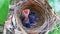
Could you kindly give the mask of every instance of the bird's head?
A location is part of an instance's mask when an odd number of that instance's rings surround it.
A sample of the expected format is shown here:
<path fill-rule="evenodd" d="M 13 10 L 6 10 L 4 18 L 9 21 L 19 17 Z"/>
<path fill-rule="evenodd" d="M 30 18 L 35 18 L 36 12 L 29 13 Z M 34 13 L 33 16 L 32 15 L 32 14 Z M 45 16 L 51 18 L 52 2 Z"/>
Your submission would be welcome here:
<path fill-rule="evenodd" d="M 28 17 L 29 13 L 30 13 L 30 9 L 24 9 L 23 12 L 24 16 L 27 17 Z"/>

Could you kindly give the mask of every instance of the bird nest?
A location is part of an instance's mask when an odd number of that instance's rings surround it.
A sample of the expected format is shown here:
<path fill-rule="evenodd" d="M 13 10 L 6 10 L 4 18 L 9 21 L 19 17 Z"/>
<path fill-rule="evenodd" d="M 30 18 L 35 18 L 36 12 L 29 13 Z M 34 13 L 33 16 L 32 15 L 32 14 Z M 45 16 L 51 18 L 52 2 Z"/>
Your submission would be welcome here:
<path fill-rule="evenodd" d="M 26 31 L 30 31 L 30 30 L 38 32 L 40 32 L 44 30 L 44 31 L 48 29 L 52 28 L 53 24 L 55 20 L 55 18 L 54 14 L 55 14 L 50 6 L 46 0 L 45 1 L 41 0 L 43 1 L 39 0 L 36 1 L 32 0 L 32 1 L 23 2 L 20 6 L 19 4 L 18 7 L 16 9 L 15 15 L 17 18 L 17 20 L 20 26 L 22 26 Z M 39 19 L 37 23 L 38 23 L 38 26 L 34 28 L 31 28 L 29 29 L 23 26 L 21 20 L 21 14 L 24 9 L 25 9 L 28 8 L 36 14 L 38 18 Z M 44 2 L 44 3 L 43 4 L 43 2 Z"/>

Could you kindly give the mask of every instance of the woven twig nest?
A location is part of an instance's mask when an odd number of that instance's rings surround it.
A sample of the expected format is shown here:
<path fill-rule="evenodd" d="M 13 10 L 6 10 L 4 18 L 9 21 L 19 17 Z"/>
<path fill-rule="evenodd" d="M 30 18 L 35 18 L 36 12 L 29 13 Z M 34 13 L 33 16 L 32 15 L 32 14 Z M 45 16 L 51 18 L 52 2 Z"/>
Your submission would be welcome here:
<path fill-rule="evenodd" d="M 17 21 L 21 27 L 22 24 L 22 29 L 23 27 L 26 32 L 27 30 L 27 32 L 32 30 L 33 31 L 39 32 L 43 32 L 47 30 L 49 27 L 49 29 L 52 28 L 53 23 L 55 22 L 55 18 L 54 13 L 52 9 L 46 0 L 42 1 L 44 0 L 40 0 L 34 1 L 36 0 L 33 0 L 25 2 L 20 5 L 18 5 L 18 7 L 16 9 L 15 16 L 17 17 Z M 21 21 L 21 17 L 20 19 L 22 11 L 27 8 L 28 8 L 32 11 L 37 15 L 39 19 L 37 23 L 38 23 L 38 26 L 34 28 L 29 29 L 23 26 Z"/>

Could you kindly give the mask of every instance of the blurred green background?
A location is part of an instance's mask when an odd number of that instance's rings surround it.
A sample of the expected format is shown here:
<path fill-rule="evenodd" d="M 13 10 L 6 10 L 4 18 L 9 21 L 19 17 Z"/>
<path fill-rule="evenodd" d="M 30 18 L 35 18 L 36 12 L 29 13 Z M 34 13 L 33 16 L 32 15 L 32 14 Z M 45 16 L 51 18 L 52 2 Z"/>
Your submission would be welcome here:
<path fill-rule="evenodd" d="M 55 14 L 56 12 L 59 16 L 60 14 L 60 0 L 48 0 L 48 1 L 50 5 L 55 11 Z M 60 34 L 60 22 L 59 24 L 55 24 L 54 29 L 47 34 Z"/>
<path fill-rule="evenodd" d="M 60 0 L 48 0 L 48 1 L 50 5 L 55 11 L 56 13 L 60 15 Z"/>

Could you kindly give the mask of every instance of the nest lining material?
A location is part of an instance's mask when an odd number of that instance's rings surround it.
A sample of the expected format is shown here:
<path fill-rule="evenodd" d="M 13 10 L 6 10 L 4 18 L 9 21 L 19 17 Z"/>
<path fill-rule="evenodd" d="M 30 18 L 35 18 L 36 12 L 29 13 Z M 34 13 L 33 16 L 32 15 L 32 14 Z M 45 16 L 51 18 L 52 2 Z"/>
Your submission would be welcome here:
<path fill-rule="evenodd" d="M 31 30 L 38 32 L 39 32 L 47 26 L 48 29 L 48 22 L 50 26 L 51 23 L 53 24 L 53 23 L 55 19 L 55 17 L 53 20 L 53 14 L 51 10 L 50 11 L 51 8 L 47 2 L 46 0 L 44 5 L 42 2 L 39 2 L 39 3 L 35 1 L 32 3 L 28 2 L 30 3 L 26 2 L 25 2 L 20 6 L 19 7 L 18 12 L 17 10 L 15 14 L 18 14 L 16 16 L 18 19 L 18 23 L 19 21 L 20 25 L 22 25 L 22 26 L 26 31 Z M 38 26 L 37 27 L 32 29 L 28 29 L 24 27 L 21 23 L 21 18 L 20 20 L 21 14 L 21 12 L 25 9 L 27 8 L 31 9 L 30 10 L 35 12 L 35 13 L 39 18 L 38 22 Z M 51 21 L 51 22 L 50 22 L 50 21 Z"/>

